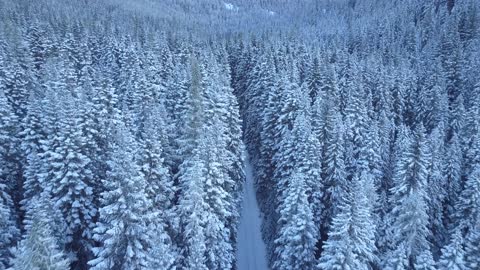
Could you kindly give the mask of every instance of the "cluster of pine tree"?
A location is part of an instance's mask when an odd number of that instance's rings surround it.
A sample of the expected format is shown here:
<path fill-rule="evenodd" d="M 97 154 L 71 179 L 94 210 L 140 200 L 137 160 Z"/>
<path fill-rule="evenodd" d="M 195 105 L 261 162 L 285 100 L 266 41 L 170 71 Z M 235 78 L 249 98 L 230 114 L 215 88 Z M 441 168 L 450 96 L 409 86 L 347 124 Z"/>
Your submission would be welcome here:
<path fill-rule="evenodd" d="M 235 269 L 236 234 L 243 181 L 243 137 L 253 164 L 259 202 L 264 218 L 262 230 L 272 270 L 464 269 L 480 269 L 480 4 L 475 0 L 339 1 L 229 1 L 243 8 L 223 15 L 223 1 L 166 1 L 173 9 L 153 11 L 147 7 L 165 7 L 161 1 L 122 1 L 0 0 L 0 269 L 116 269 L 120 270 L 161 269 Z M 222 29 L 231 16 L 242 20 Z M 276 11 L 258 18 L 275 6 Z M 190 17 L 171 14 L 195 14 Z"/>
<path fill-rule="evenodd" d="M 2 20 L 5 24 L 0 35 L 0 169 L 0 269 L 123 269 L 231 269 L 234 264 L 235 237 L 243 178 L 241 127 L 237 103 L 231 87 L 226 51 L 221 48 L 201 51 L 176 38 L 167 38 L 163 32 L 157 32 L 147 40 L 116 33 L 109 26 L 100 34 L 84 22 L 60 18 L 49 21 L 34 15 L 35 2 L 11 1 L 5 8 Z M 54 17 L 53 10 L 43 11 Z"/>
<path fill-rule="evenodd" d="M 480 117 L 480 85 L 478 78 L 480 44 L 478 29 L 478 5 L 471 1 L 462 1 L 454 7 L 432 3 L 399 3 L 393 10 L 401 14 L 377 22 L 386 29 L 353 25 L 351 29 L 368 28 L 350 39 L 343 40 L 344 46 L 334 41 L 324 41 L 324 47 L 295 39 L 279 43 L 277 37 L 247 40 L 237 39 L 228 46 L 232 71 L 232 84 L 237 93 L 244 122 L 246 144 L 254 161 L 260 207 L 265 215 L 263 230 L 268 250 L 268 259 L 273 269 L 479 269 L 480 201 L 479 157 Z"/>

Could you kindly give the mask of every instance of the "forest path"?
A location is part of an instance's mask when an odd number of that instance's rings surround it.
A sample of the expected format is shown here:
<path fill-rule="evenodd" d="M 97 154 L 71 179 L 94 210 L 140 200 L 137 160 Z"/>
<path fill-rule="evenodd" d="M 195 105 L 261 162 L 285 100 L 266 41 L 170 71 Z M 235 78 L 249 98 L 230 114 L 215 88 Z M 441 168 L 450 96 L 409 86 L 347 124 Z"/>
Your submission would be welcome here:
<path fill-rule="evenodd" d="M 246 182 L 244 186 L 244 196 L 242 206 L 240 222 L 238 231 L 237 262 L 237 270 L 268 270 L 265 245 L 262 238 L 261 231 L 261 220 L 260 211 L 257 202 L 254 184 L 253 174 L 248 153 L 245 150 L 245 166 Z"/>

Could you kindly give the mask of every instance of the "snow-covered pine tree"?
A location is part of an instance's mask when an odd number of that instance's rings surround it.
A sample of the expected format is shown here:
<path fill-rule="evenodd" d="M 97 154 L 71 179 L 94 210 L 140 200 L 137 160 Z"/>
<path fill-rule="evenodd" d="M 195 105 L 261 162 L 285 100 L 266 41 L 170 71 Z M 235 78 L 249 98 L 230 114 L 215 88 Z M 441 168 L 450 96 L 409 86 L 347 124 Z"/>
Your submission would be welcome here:
<path fill-rule="evenodd" d="M 307 194 L 313 216 L 314 223 L 316 227 L 315 238 L 319 242 L 321 231 L 321 225 L 323 221 L 322 218 L 324 210 L 324 206 L 322 201 L 325 189 L 323 185 L 321 170 L 321 153 L 317 150 L 321 148 L 319 142 L 312 130 L 309 119 L 308 120 L 309 114 L 304 113 L 298 116 L 296 121 L 296 125 L 303 126 L 301 133 L 303 133 L 305 137 L 305 143 L 299 143 L 299 150 L 296 151 L 299 155 L 305 158 L 299 162 L 298 168 L 305 174 L 305 180 L 307 188 Z"/>
<path fill-rule="evenodd" d="M 8 268 L 10 262 L 11 256 L 11 248 L 15 245 L 20 233 L 19 229 L 17 227 L 13 202 L 10 195 L 7 192 L 7 187 L 3 178 L 0 178 L 0 216 L 2 217 L 0 220 L 0 268 L 4 269 Z M 1 166 L 0 171 L 1 173 Z"/>
<path fill-rule="evenodd" d="M 191 270 L 208 270 L 206 263 L 207 260 L 206 255 L 207 247 L 205 242 L 206 238 L 206 222 L 208 206 L 205 200 L 205 180 L 207 169 L 204 162 L 201 158 L 201 154 L 199 150 L 195 149 L 192 156 L 184 160 L 180 168 L 179 175 L 179 179 L 181 191 L 178 207 L 178 215 L 180 216 L 181 236 L 181 260 L 179 268 Z"/>
<path fill-rule="evenodd" d="M 427 238 L 429 234 L 428 227 L 428 220 L 426 198 L 426 191 L 425 187 L 427 183 L 429 163 L 429 152 L 424 129 L 421 125 L 414 136 L 407 131 L 410 128 L 403 126 L 400 131 L 401 136 L 405 137 L 400 141 L 405 142 L 400 150 L 394 173 L 394 187 L 390 190 L 392 195 L 391 202 L 394 205 L 389 217 L 392 222 L 390 235 L 393 246 L 392 252 L 398 249 L 399 245 L 404 245 L 408 263 L 405 267 L 409 267 L 413 266 L 421 252 L 429 248 L 429 243 Z M 396 255 L 392 253 L 387 260 L 391 259 L 395 259 Z M 391 262 L 385 261 L 383 265 L 391 265 Z"/>
<path fill-rule="evenodd" d="M 450 16 L 446 18 L 445 27 L 440 38 L 440 51 L 441 55 L 440 59 L 442 64 L 446 85 L 446 89 L 448 94 L 450 108 L 454 108 L 452 104 L 461 92 L 462 81 L 461 74 L 461 65 L 462 53 L 459 33 L 457 29 L 457 16 Z M 451 3 L 455 1 L 447 1 Z"/>
<path fill-rule="evenodd" d="M 152 223 L 148 231 L 152 233 L 152 241 L 154 245 L 151 250 L 151 255 L 153 259 L 150 261 L 149 269 L 159 269 L 172 270 L 177 269 L 175 264 L 178 257 L 178 253 L 176 253 L 172 244 L 171 237 L 168 235 L 163 226 L 165 224 L 157 223 L 158 224 Z"/>
<path fill-rule="evenodd" d="M 181 63 L 174 63 L 174 55 L 169 47 L 165 36 L 162 35 L 151 42 L 154 43 L 148 47 L 147 52 L 145 68 L 147 73 L 147 82 L 149 86 L 154 102 L 161 107 L 162 114 L 165 113 L 163 121 L 164 125 L 162 129 L 167 140 L 163 146 L 163 155 L 165 164 L 172 172 L 177 170 L 179 157 L 176 155 L 174 141 L 178 136 L 178 128 L 180 125 L 180 119 L 183 115 L 184 110 L 184 102 L 188 87 L 187 82 L 185 66 Z"/>
<path fill-rule="evenodd" d="M 32 64 L 31 59 L 27 54 L 26 44 L 24 43 L 18 45 L 18 57 L 10 57 L 11 60 L 7 62 L 9 64 L 4 66 L 6 72 L 3 74 L 6 84 L 5 93 L 16 116 L 21 120 L 25 116 L 28 105 L 29 96 L 34 82 L 31 70 Z M 36 87 L 41 87 L 41 85 L 37 85 Z"/>
<path fill-rule="evenodd" d="M 463 160 L 464 156 L 463 152 L 460 132 L 462 129 L 461 121 L 458 116 L 454 115 L 453 114 L 450 125 L 450 139 L 447 145 L 447 150 L 446 154 L 450 158 L 446 159 L 445 171 L 444 173 L 446 177 L 446 195 L 444 203 L 444 222 L 449 229 L 453 229 L 455 222 L 454 218 L 455 212 L 455 206 L 457 203 L 463 183 L 462 178 L 462 170 L 464 166 Z"/>
<path fill-rule="evenodd" d="M 454 133 L 447 146 L 447 156 L 451 157 L 446 160 L 445 170 L 446 184 L 446 196 L 444 204 L 445 212 L 445 223 L 451 226 L 452 222 L 453 222 L 452 217 L 454 211 L 454 207 L 457 202 L 459 194 L 460 194 L 462 185 L 462 168 L 463 164 L 462 160 L 463 158 L 462 151 L 458 134 Z"/>
<path fill-rule="evenodd" d="M 338 211 L 334 218 L 331 221 L 331 228 L 328 234 L 328 240 L 324 243 L 322 255 L 319 260 L 318 267 L 320 269 L 363 269 L 359 267 L 359 263 L 352 249 L 351 240 L 348 234 L 349 228 L 348 220 L 351 219 L 351 213 L 349 210 L 349 203 L 343 201 L 338 203 Z M 349 200 L 345 196 L 342 200 Z"/>
<path fill-rule="evenodd" d="M 265 224 L 262 229 L 268 243 L 267 248 L 269 259 L 273 258 L 273 242 L 275 238 L 275 225 L 278 218 L 275 214 L 275 204 L 268 204 L 267 201 L 276 201 L 275 193 L 271 192 L 271 188 L 276 186 L 274 178 L 274 169 L 276 166 L 273 155 L 277 152 L 276 146 L 280 140 L 277 136 L 276 132 L 279 127 L 279 124 L 271 121 L 278 121 L 280 106 L 280 96 L 281 90 L 278 89 L 278 80 L 276 72 L 273 53 L 268 51 L 261 54 L 250 72 L 247 91 L 245 93 L 243 98 L 246 102 L 242 105 L 244 112 L 244 140 L 247 146 L 250 157 L 255 170 L 254 174 L 257 190 L 257 195 L 260 205 L 261 210 L 266 214 Z M 265 146 L 263 144 L 262 136 L 265 141 Z"/>
<path fill-rule="evenodd" d="M 389 191 L 393 184 L 392 182 L 392 178 L 395 154 L 392 148 L 394 140 L 394 129 L 393 120 L 387 116 L 387 112 L 380 112 L 379 128 L 380 138 L 380 148 L 379 150 L 381 158 L 381 164 L 380 166 L 383 177 L 379 182 L 378 189 L 379 190 L 377 207 L 375 211 L 379 219 L 377 226 L 376 240 L 379 257 L 384 256 L 388 249 L 388 245 L 390 242 L 387 232 L 389 228 L 390 224 L 388 217 L 392 206 L 389 201 Z"/>
<path fill-rule="evenodd" d="M 321 200 L 323 196 L 323 188 L 321 180 L 321 166 L 318 149 L 319 144 L 312 132 L 308 115 L 308 106 L 309 102 L 305 98 L 298 102 L 305 102 L 307 108 L 298 112 L 291 131 L 282 141 L 281 145 L 278 149 L 278 153 L 283 153 L 283 157 L 277 156 L 278 167 L 286 170 L 277 177 L 277 189 L 278 193 L 277 198 L 279 206 L 276 211 L 279 218 L 277 222 L 277 229 L 284 232 L 289 231 L 291 224 L 287 215 L 295 215 L 287 211 L 295 211 L 295 207 L 307 207 L 303 211 L 309 211 L 312 219 L 311 221 L 306 221 L 306 225 L 311 232 L 311 236 L 314 245 L 309 250 L 305 250 L 305 256 L 314 256 L 316 249 L 316 243 L 319 239 L 320 227 L 320 223 L 323 207 Z M 291 206 L 287 204 L 287 199 L 291 203 L 301 203 L 291 201 L 290 196 L 298 196 L 289 193 L 290 188 L 294 188 L 291 183 L 292 177 L 300 177 L 303 182 L 303 186 L 306 198 L 306 206 Z M 285 235 L 281 240 L 275 239 L 275 250 L 276 256 L 283 256 L 282 261 L 285 260 L 284 246 L 288 240 Z M 294 172 L 298 176 L 291 176 Z M 285 262 L 283 262 L 283 267 L 285 267 Z M 310 242 L 306 245 L 312 245 Z M 294 254 L 291 256 L 299 256 Z"/>
<path fill-rule="evenodd" d="M 475 231 L 477 224 L 480 219 L 480 165 L 477 164 L 474 168 L 472 172 L 468 177 L 464 186 L 463 190 L 460 195 L 457 203 L 454 210 L 454 215 L 456 222 L 456 228 L 461 230 L 464 236 Z"/>
<path fill-rule="evenodd" d="M 234 259 L 233 245 L 231 241 L 236 225 L 231 223 L 234 218 L 235 193 L 239 188 L 240 183 L 236 183 L 231 177 L 231 169 L 235 162 L 230 153 L 228 147 L 228 128 L 227 124 L 228 116 L 228 103 L 227 99 L 230 89 L 226 87 L 222 80 L 221 72 L 217 64 L 214 60 L 214 56 L 208 55 L 205 66 L 203 70 L 203 115 L 204 119 L 201 138 L 199 143 L 204 147 L 201 150 L 204 157 L 206 169 L 206 176 L 204 185 L 205 191 L 205 201 L 208 206 L 205 228 L 205 240 L 208 247 L 206 254 L 206 264 L 209 269 L 227 269 L 232 267 Z"/>
<path fill-rule="evenodd" d="M 180 119 L 178 129 L 179 134 L 176 138 L 177 149 L 176 153 L 180 163 L 191 154 L 196 147 L 200 136 L 200 132 L 203 124 L 203 97 L 202 79 L 202 67 L 200 61 L 192 55 L 189 60 L 189 66 L 185 67 L 190 72 L 186 75 L 189 80 L 184 99 L 181 103 L 182 107 L 178 110 Z"/>
<path fill-rule="evenodd" d="M 373 178 L 369 172 L 363 171 L 356 174 L 352 180 L 353 182 L 350 192 L 352 192 L 354 200 L 352 206 L 352 218 L 353 230 L 352 235 L 353 243 L 353 251 L 356 255 L 359 261 L 369 269 L 370 269 L 377 259 L 375 254 L 376 252 L 375 239 L 376 221 L 374 218 L 372 199 L 374 197 Z"/>
<path fill-rule="evenodd" d="M 476 228 L 469 233 L 465 239 L 465 263 L 467 267 L 467 269 L 478 269 L 480 266 L 480 221 L 477 221 L 477 223 Z"/>
<path fill-rule="evenodd" d="M 230 85 L 231 81 L 230 74 L 227 72 L 217 72 L 220 74 L 219 79 L 222 90 L 218 91 L 224 96 L 225 102 L 225 108 L 223 109 L 223 113 L 219 113 L 222 120 L 226 125 L 226 128 L 224 136 L 226 141 L 225 149 L 229 151 L 225 153 L 227 156 L 223 164 L 223 169 L 227 171 L 232 183 L 227 190 L 232 196 L 231 212 L 232 214 L 229 223 L 231 227 L 231 241 L 235 243 L 237 226 L 240 216 L 240 212 L 238 211 L 242 198 L 242 193 L 245 176 L 243 168 L 244 168 L 244 159 L 243 161 L 245 147 L 242 138 L 242 120 L 240 119 L 239 106 L 236 98 Z M 229 70 L 229 66 L 224 66 L 225 70 Z"/>
<path fill-rule="evenodd" d="M 409 260 L 406 253 L 406 249 L 403 243 L 402 243 L 387 255 L 387 256 L 384 263 L 383 269 L 388 270 L 405 270 L 409 269 Z"/>
<path fill-rule="evenodd" d="M 254 160 L 256 160 L 257 150 L 261 144 L 260 143 L 261 119 L 264 113 L 265 104 L 267 104 L 267 99 L 269 92 L 274 91 L 274 88 L 277 87 L 277 80 L 274 63 L 273 62 L 273 57 L 270 52 L 265 52 L 265 54 L 259 55 L 255 63 L 255 65 L 249 73 L 247 87 L 243 97 L 241 97 L 247 101 L 243 106 L 244 114 L 244 127 L 245 133 L 244 135 L 249 152 Z M 263 192 L 265 192 L 262 187 L 263 183 L 259 182 L 259 193 L 264 198 Z"/>
<path fill-rule="evenodd" d="M 375 260 L 375 249 L 374 236 L 375 226 L 371 216 L 372 210 L 369 201 L 366 186 L 371 179 L 368 179 L 368 173 L 365 172 L 352 180 L 351 186 L 344 187 L 344 192 L 338 202 L 336 214 L 333 218 L 328 235 L 328 239 L 324 244 L 324 250 L 317 266 L 321 269 L 371 269 Z"/>
<path fill-rule="evenodd" d="M 150 230 L 149 226 L 154 218 L 154 213 L 150 211 L 152 209 L 151 202 L 146 193 L 146 184 L 135 161 L 137 145 L 124 123 L 119 118 L 115 118 L 110 148 L 111 157 L 108 163 L 107 179 L 103 179 L 103 188 L 99 220 L 94 231 L 94 239 L 100 243 L 99 247 L 94 248 L 95 258 L 88 262 L 93 270 L 108 269 L 120 269 L 124 270 L 137 269 L 149 269 L 153 260 L 152 255 L 152 249 L 154 245 L 154 230 Z"/>
<path fill-rule="evenodd" d="M 460 134 L 465 127 L 465 123 L 466 113 L 464 105 L 465 102 L 462 94 L 458 94 L 458 96 L 455 100 L 451 105 L 451 109 L 449 113 L 449 124 L 450 132 L 456 134 Z"/>
<path fill-rule="evenodd" d="M 431 253 L 428 249 L 424 251 L 418 256 L 417 257 L 414 267 L 415 267 L 415 270 L 436 270 L 435 263 L 435 262 Z"/>
<path fill-rule="evenodd" d="M 405 83 L 408 79 L 405 76 L 403 69 L 396 71 L 392 74 L 391 90 L 392 94 L 392 106 L 394 120 L 396 127 L 406 123 L 404 117 L 405 119 L 406 103 L 406 87 Z"/>
<path fill-rule="evenodd" d="M 20 152 L 18 148 L 20 138 L 18 135 L 20 121 L 14 110 L 14 108 L 9 100 L 13 99 L 13 97 L 7 97 L 7 91 L 10 84 L 6 79 L 7 68 L 5 63 L 6 59 L 4 59 L 1 51 L 0 54 L 0 168 L 2 171 L 0 177 L 7 186 L 12 191 L 19 188 L 19 183 L 21 186 L 21 173 L 19 168 L 20 156 Z M 0 42 L 0 50 L 2 50 L 2 45 Z"/>
<path fill-rule="evenodd" d="M 206 141 L 201 143 L 207 147 L 204 149 L 206 172 L 204 186 L 205 194 L 204 200 L 208 207 L 205 218 L 205 243 L 207 247 L 206 254 L 206 264 L 209 269 L 228 269 L 232 267 L 234 259 L 234 252 L 232 243 L 230 241 L 231 229 L 236 226 L 229 223 L 232 214 L 232 206 L 233 202 L 232 195 L 229 191 L 234 183 L 228 175 L 228 171 L 223 167 L 224 163 L 227 159 L 226 141 L 223 135 L 225 130 L 221 123 L 214 120 L 217 124 L 205 131 L 206 136 L 202 139 Z"/>
<path fill-rule="evenodd" d="M 81 55 L 80 62 L 81 67 L 77 87 L 73 89 L 76 105 L 76 117 L 81 129 L 83 141 L 82 153 L 91 160 L 87 165 L 87 170 L 92 172 L 90 181 L 90 185 L 93 190 L 94 197 L 93 202 L 98 210 L 98 203 L 101 191 L 101 179 L 105 178 L 107 167 L 106 163 L 107 149 L 106 134 L 108 133 L 106 123 L 114 114 L 106 115 L 101 109 L 106 109 L 96 102 L 103 98 L 109 99 L 109 92 L 108 85 L 103 85 L 105 79 L 99 67 L 95 63 L 98 59 L 96 48 L 85 40 L 80 46 Z"/>
<path fill-rule="evenodd" d="M 306 72 L 305 85 L 306 83 L 311 104 L 312 105 L 314 104 L 321 89 L 322 80 L 322 76 L 320 63 L 319 56 L 314 56 L 313 61 Z"/>
<path fill-rule="evenodd" d="M 228 210 L 230 216 L 227 220 L 227 226 L 230 231 L 230 240 L 235 243 L 236 225 L 239 219 L 239 214 L 236 210 L 241 201 L 241 193 L 243 189 L 244 174 L 243 169 L 243 148 L 241 124 L 237 100 L 233 94 L 233 90 L 231 86 L 230 69 L 227 63 L 227 58 L 225 50 L 221 46 L 215 56 L 210 56 L 208 72 L 211 81 L 208 88 L 205 89 L 205 98 L 207 101 L 205 107 L 207 111 L 210 108 L 213 112 L 212 121 L 211 129 L 215 130 L 213 136 L 218 138 L 216 144 L 220 151 L 221 168 L 225 174 L 224 189 L 231 197 L 227 200 Z"/>
<path fill-rule="evenodd" d="M 12 266 L 11 270 L 24 270 L 41 269 L 62 270 L 66 270 L 70 269 L 69 264 L 70 263 L 66 258 L 66 256 L 58 244 L 51 226 L 52 218 L 50 211 L 51 204 L 46 196 L 42 196 L 36 199 L 34 204 L 36 207 L 23 240 L 20 241 L 17 247 L 14 251 L 14 257 L 12 261 Z"/>
<path fill-rule="evenodd" d="M 280 204 L 279 217 L 280 215 L 278 237 L 275 241 L 276 248 L 275 251 L 276 258 L 272 269 L 284 270 L 297 269 L 313 269 L 315 262 L 315 249 L 317 230 L 316 226 L 314 222 L 313 212 L 308 200 L 308 190 L 305 173 L 297 169 L 288 176 L 288 184 L 283 191 L 284 197 Z"/>
<path fill-rule="evenodd" d="M 367 136 L 369 119 L 367 105 L 366 95 L 363 89 L 358 86 L 353 86 L 347 89 L 348 93 L 348 98 L 345 110 L 346 139 L 346 167 L 348 175 L 346 176 L 351 179 L 354 173 L 368 168 L 369 164 L 367 162 L 367 142 L 369 138 Z"/>
<path fill-rule="evenodd" d="M 172 78 L 167 87 L 168 87 L 167 96 L 164 102 L 168 117 L 171 121 L 169 141 L 170 148 L 166 149 L 166 157 L 168 157 L 164 160 L 174 175 L 178 170 L 183 157 L 179 152 L 180 148 L 184 147 L 182 141 L 186 139 L 186 133 L 188 129 L 189 121 L 196 120 L 191 115 L 193 111 L 198 110 L 199 94 L 194 93 L 195 88 L 191 88 L 192 79 L 191 72 L 192 69 L 187 67 L 188 65 L 177 59 L 174 65 L 172 73 Z"/>
<path fill-rule="evenodd" d="M 463 142 L 465 158 L 464 163 L 465 167 L 463 171 L 463 177 L 468 176 L 471 172 L 473 168 L 480 160 L 480 149 L 478 140 L 478 136 L 480 129 L 480 82 L 477 83 L 472 92 L 472 99 L 468 101 L 470 101 L 470 106 L 465 116 L 465 121 L 464 130 L 460 133 L 464 135 L 462 139 Z"/>
<path fill-rule="evenodd" d="M 328 115 L 326 128 L 328 131 L 326 141 L 326 150 L 325 155 L 323 158 L 325 165 L 323 168 L 322 172 L 324 176 L 324 195 L 323 202 L 325 209 L 322 223 L 324 228 L 322 233 L 326 235 L 327 229 L 330 226 L 332 218 L 337 215 L 337 209 L 342 196 L 345 191 L 347 178 L 345 164 L 345 152 L 344 137 L 345 132 L 342 117 L 336 108 L 336 106 L 333 106 Z"/>
<path fill-rule="evenodd" d="M 52 52 L 53 46 L 51 29 L 45 25 L 41 25 L 39 20 L 34 19 L 25 32 L 26 48 L 28 52 L 28 56 L 32 63 L 32 73 L 35 77 L 35 82 L 37 85 L 42 82 L 45 77 L 44 76 L 46 72 L 45 64 L 47 61 L 47 59 Z"/>
<path fill-rule="evenodd" d="M 8 101 L 4 91 L 6 86 L 2 79 L 0 79 L 0 207 L 2 214 L 0 220 L 0 267 L 7 267 L 10 256 L 9 248 L 17 242 L 19 235 L 19 231 L 17 227 L 17 223 L 19 215 L 18 200 L 21 195 L 22 178 L 21 171 L 19 167 L 21 158 L 20 158 L 18 129 L 19 123 L 18 119 Z M 1 71 L 2 67 L 2 57 L 0 52 L 0 77 L 3 76 Z"/>
<path fill-rule="evenodd" d="M 447 233 L 447 229 L 444 223 L 444 211 L 443 207 L 446 195 L 446 178 L 444 174 L 444 169 L 446 161 L 445 158 L 445 145 L 444 141 L 445 137 L 443 125 L 439 125 L 433 129 L 428 138 L 429 142 L 430 156 L 430 166 L 429 170 L 428 183 L 426 187 L 428 196 L 427 202 L 428 206 L 429 226 L 430 230 L 432 233 L 429 237 L 432 244 L 432 253 L 436 255 L 440 253 L 440 248 L 445 245 Z"/>
<path fill-rule="evenodd" d="M 147 195 L 152 202 L 153 208 L 160 213 L 159 222 L 165 226 L 168 224 L 169 232 L 173 234 L 173 229 L 178 230 L 178 218 L 176 218 L 174 213 L 175 209 L 174 200 L 176 189 L 173 178 L 164 161 L 164 150 L 163 146 L 168 143 L 164 129 L 165 125 L 165 112 L 160 106 L 151 104 L 149 107 L 142 134 L 141 149 L 138 159 L 138 163 L 142 176 L 146 182 L 146 191 Z"/>
<path fill-rule="evenodd" d="M 83 105 L 81 98 L 81 92 L 75 91 L 68 92 L 68 87 L 75 87 L 75 68 L 72 63 L 64 61 L 54 76 L 62 74 L 60 78 L 52 78 L 52 84 L 47 91 L 53 91 L 52 96 L 56 96 L 55 102 L 59 109 L 50 113 L 57 115 L 51 123 L 52 132 L 49 139 L 46 143 L 46 150 L 41 156 L 47 161 L 43 168 L 42 174 L 43 188 L 48 191 L 55 203 L 55 207 L 62 213 L 67 230 L 65 234 L 66 251 L 72 258 L 73 268 L 86 268 L 86 263 L 91 257 L 91 249 L 93 245 L 92 232 L 97 211 L 94 201 L 94 192 L 93 173 L 90 169 L 91 158 L 85 152 L 85 139 L 83 131 L 84 123 L 79 107 Z"/>
<path fill-rule="evenodd" d="M 150 269 L 174 269 L 178 254 L 176 253 L 174 243 L 171 239 L 179 232 L 178 217 L 175 216 L 175 211 L 174 198 L 176 190 L 169 169 L 164 165 L 163 151 L 163 147 L 166 137 L 163 129 L 165 126 L 165 111 L 158 105 L 156 106 L 152 104 L 147 111 L 148 113 L 145 120 L 143 131 L 141 135 L 142 140 L 140 145 L 141 149 L 137 157 L 137 162 L 142 176 L 146 181 L 145 192 L 148 199 L 152 202 L 151 207 L 148 211 L 154 214 L 154 218 L 148 225 L 148 231 L 151 233 L 153 245 L 151 249 L 152 260 L 150 263 Z"/>
<path fill-rule="evenodd" d="M 442 249 L 442 255 L 438 262 L 438 270 L 461 270 L 468 269 L 465 265 L 465 253 L 463 245 L 463 239 L 462 234 L 460 230 L 456 230 L 452 236 L 449 244 Z"/>

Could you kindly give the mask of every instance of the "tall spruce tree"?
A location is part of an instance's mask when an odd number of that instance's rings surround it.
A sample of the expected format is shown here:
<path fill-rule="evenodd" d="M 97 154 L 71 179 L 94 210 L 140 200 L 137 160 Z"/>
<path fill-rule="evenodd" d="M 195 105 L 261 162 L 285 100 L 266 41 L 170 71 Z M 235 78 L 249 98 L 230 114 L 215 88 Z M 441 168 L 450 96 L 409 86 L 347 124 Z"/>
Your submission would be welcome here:
<path fill-rule="evenodd" d="M 371 269 L 376 259 L 375 254 L 374 235 L 375 227 L 371 215 L 371 207 L 369 203 L 367 191 L 365 187 L 370 180 L 367 173 L 363 173 L 359 178 L 355 177 L 351 186 L 344 187 L 345 191 L 342 195 L 338 204 L 338 209 L 332 221 L 328 235 L 328 239 L 324 245 L 324 250 L 317 266 L 321 269 Z"/>
<path fill-rule="evenodd" d="M 108 165 L 107 179 L 103 179 L 103 188 L 99 220 L 94 230 L 94 239 L 100 243 L 99 247 L 94 248 L 95 258 L 89 261 L 92 269 L 149 269 L 153 260 L 152 255 L 152 249 L 155 244 L 153 235 L 155 231 L 148 228 L 154 218 L 154 214 L 151 210 L 151 202 L 146 193 L 146 182 L 136 164 L 135 159 L 137 145 L 125 125 L 117 118 L 115 122 L 110 146 L 111 156 Z"/>
<path fill-rule="evenodd" d="M 180 218 L 181 234 L 181 251 L 182 261 L 178 267 L 191 270 L 197 269 L 204 270 L 208 269 L 206 262 L 207 261 L 206 254 L 207 249 L 206 242 L 206 228 L 205 228 L 208 206 L 205 200 L 204 182 L 207 171 L 204 162 L 201 158 L 201 154 L 198 150 L 194 150 L 193 155 L 185 160 L 180 167 L 179 177 L 181 192 L 178 209 Z"/>
<path fill-rule="evenodd" d="M 423 250 L 428 249 L 430 245 L 427 238 L 429 233 L 428 228 L 428 220 L 426 198 L 426 187 L 428 175 L 429 159 L 429 153 L 425 135 L 425 131 L 423 127 L 419 127 L 414 135 L 410 134 L 407 127 L 402 127 L 401 135 L 406 137 L 401 140 L 405 143 L 398 154 L 399 156 L 395 167 L 394 178 L 394 186 L 391 190 L 392 195 L 391 199 L 394 206 L 390 214 L 392 222 L 391 235 L 394 247 L 393 252 L 401 245 L 403 245 L 407 259 L 408 264 L 403 267 L 412 267 L 417 262 L 417 258 Z M 395 259 L 396 256 L 394 252 L 387 260 Z M 386 261 L 386 265 L 390 265 L 390 262 Z"/>
<path fill-rule="evenodd" d="M 311 269 L 314 267 L 315 257 L 316 230 L 314 222 L 313 212 L 308 201 L 306 178 L 304 173 L 296 170 L 289 175 L 288 180 L 288 185 L 283 191 L 285 195 L 280 205 L 279 221 L 280 225 L 278 237 L 275 241 L 276 247 L 275 251 L 276 259 L 272 269 L 282 270 L 297 269 Z"/>

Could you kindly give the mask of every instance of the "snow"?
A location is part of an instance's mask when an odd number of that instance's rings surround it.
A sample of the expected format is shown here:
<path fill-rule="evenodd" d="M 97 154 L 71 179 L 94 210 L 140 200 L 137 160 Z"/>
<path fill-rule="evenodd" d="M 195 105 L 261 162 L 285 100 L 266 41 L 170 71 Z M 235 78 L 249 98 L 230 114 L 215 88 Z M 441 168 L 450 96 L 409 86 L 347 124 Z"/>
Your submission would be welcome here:
<path fill-rule="evenodd" d="M 246 159 L 245 170 L 246 178 L 246 182 L 244 186 L 244 196 L 242 204 L 242 209 L 240 223 L 238 231 L 237 262 L 237 270 L 268 270 L 265 245 L 262 239 L 261 230 L 261 219 L 255 193 L 252 169 L 248 155 L 248 153 L 245 153 Z"/>
<path fill-rule="evenodd" d="M 234 5 L 230 3 L 226 2 L 224 2 L 224 5 L 227 10 L 238 11 L 238 7 L 237 7 Z"/>

